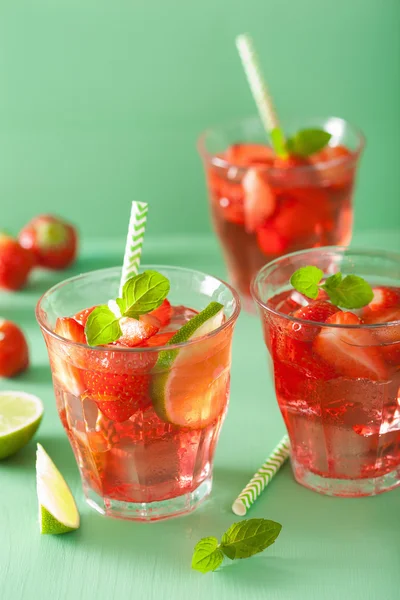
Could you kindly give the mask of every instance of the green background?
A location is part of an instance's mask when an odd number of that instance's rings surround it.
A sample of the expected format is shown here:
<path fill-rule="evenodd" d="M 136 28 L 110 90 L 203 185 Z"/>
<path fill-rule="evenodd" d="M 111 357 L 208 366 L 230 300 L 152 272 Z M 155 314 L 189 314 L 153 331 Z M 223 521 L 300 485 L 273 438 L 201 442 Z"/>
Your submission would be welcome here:
<path fill-rule="evenodd" d="M 191 516 L 156 524 L 125 523 L 101 518 L 84 503 L 77 468 L 55 408 L 46 348 L 33 315 L 39 294 L 65 276 L 121 262 L 131 199 L 151 203 L 143 262 L 181 264 L 223 276 L 224 270 L 216 240 L 210 233 L 203 174 L 195 146 L 197 135 L 207 126 L 255 112 L 234 45 L 234 36 L 246 30 L 252 33 L 282 117 L 335 114 L 348 119 L 364 129 L 369 142 L 363 159 L 357 195 L 355 245 L 400 250 L 400 108 L 400 3 L 396 0 L 200 0 L 0 0 L 0 227 L 16 230 L 37 212 L 58 212 L 80 224 L 84 246 L 75 267 L 65 274 L 35 271 L 26 290 L 16 294 L 0 293 L 0 315 L 16 321 L 26 332 L 31 350 L 31 369 L 15 380 L 0 380 L 0 390 L 19 389 L 40 395 L 45 404 L 45 417 L 35 440 L 41 441 L 66 477 L 77 500 L 82 517 L 82 529 L 66 537 L 39 536 L 34 473 L 35 443 L 0 465 L 0 597 L 5 600 L 135 599 L 252 600 L 356 600 L 397 599 L 399 594 L 399 489 L 378 497 L 355 500 L 323 497 L 295 484 L 287 464 L 248 515 L 279 520 L 284 526 L 276 545 L 263 554 L 205 577 L 190 570 L 191 550 L 200 537 L 221 534 L 236 519 L 230 509 L 232 501 L 284 432 L 267 365 L 258 319 L 242 313 L 234 339 L 231 403 L 215 459 L 215 482 L 211 499 Z"/>
<path fill-rule="evenodd" d="M 333 114 L 347 118 L 363 129 L 369 142 L 362 164 L 357 195 L 356 228 L 395 227 L 400 223 L 400 36 L 400 4 L 398 0 L 242 0 L 0 0 L 0 226 L 16 231 L 28 218 L 39 212 L 58 212 L 77 222 L 85 236 L 124 236 L 131 199 L 150 202 L 149 234 L 210 231 L 202 169 L 195 147 L 197 135 L 207 126 L 255 112 L 234 44 L 234 36 L 246 30 L 253 35 L 281 117 Z"/>

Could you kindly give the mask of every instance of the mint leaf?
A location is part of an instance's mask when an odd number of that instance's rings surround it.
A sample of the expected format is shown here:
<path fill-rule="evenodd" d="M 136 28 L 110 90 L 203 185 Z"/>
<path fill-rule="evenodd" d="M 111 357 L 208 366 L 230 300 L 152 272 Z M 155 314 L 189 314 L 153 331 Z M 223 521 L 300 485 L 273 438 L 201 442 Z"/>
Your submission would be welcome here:
<path fill-rule="evenodd" d="M 221 541 L 220 548 L 225 555 L 232 560 L 235 559 L 247 558 L 262 551 L 275 542 L 282 528 L 281 524 L 273 521 L 262 519 L 249 519 L 234 524 L 229 528 L 223 536 Z"/>
<path fill-rule="evenodd" d="M 361 277 L 354 275 L 348 275 L 342 279 L 341 273 L 339 278 L 332 280 L 332 277 L 335 277 L 340 274 L 336 274 L 326 280 L 324 284 L 321 286 L 327 293 L 332 304 L 347 309 L 355 309 L 365 307 L 373 298 L 373 291 L 370 285 Z"/>
<path fill-rule="evenodd" d="M 200 540 L 196 545 L 194 549 L 191 565 L 193 569 L 197 570 L 203 573 L 216 570 L 220 566 L 223 561 L 224 556 L 222 552 L 219 548 L 218 540 L 214 537 L 207 537 Z"/>
<path fill-rule="evenodd" d="M 298 291 L 307 297 L 313 299 L 317 298 L 319 289 L 318 285 L 323 276 L 323 271 L 315 266 L 307 266 L 299 269 L 293 274 L 290 280 L 291 285 Z"/>
<path fill-rule="evenodd" d="M 332 137 L 330 133 L 318 128 L 312 128 L 308 129 L 304 129 L 299 131 L 292 137 L 287 140 L 287 149 L 292 154 L 303 157 L 307 157 L 323 149 L 328 143 Z"/>
<path fill-rule="evenodd" d="M 121 311 L 122 316 L 136 318 L 153 310 L 160 306 L 166 297 L 170 289 L 170 284 L 168 279 L 159 273 L 154 271 L 145 271 L 145 272 L 128 280 L 123 287 L 122 298 L 118 298 L 116 301 Z"/>
<path fill-rule="evenodd" d="M 332 275 L 326 279 L 325 278 L 324 283 L 321 287 L 326 290 L 329 289 L 335 289 L 341 282 L 343 278 L 342 274 L 339 272 Z"/>
<path fill-rule="evenodd" d="M 288 155 L 286 147 L 284 135 L 281 129 L 277 128 L 271 129 L 270 136 L 271 142 L 276 155 L 282 158 L 287 158 Z"/>
<path fill-rule="evenodd" d="M 119 321 L 113 312 L 105 305 L 100 305 L 91 312 L 85 326 L 85 331 L 87 342 L 90 346 L 104 345 L 118 340 L 122 333 L 119 323 Z"/>

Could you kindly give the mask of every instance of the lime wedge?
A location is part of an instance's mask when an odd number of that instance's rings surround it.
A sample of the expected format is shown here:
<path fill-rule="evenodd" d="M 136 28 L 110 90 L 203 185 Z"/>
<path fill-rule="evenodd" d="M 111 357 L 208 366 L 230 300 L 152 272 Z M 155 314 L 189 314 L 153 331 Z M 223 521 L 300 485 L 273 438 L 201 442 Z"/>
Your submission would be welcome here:
<path fill-rule="evenodd" d="M 223 331 L 215 336 L 198 344 L 179 349 L 164 350 L 160 352 L 151 384 L 151 395 L 155 410 L 160 418 L 174 425 L 196 429 L 205 427 L 220 415 L 226 405 L 229 386 L 230 346 L 230 336 Z M 171 339 L 166 346 L 202 337 L 219 327 L 224 321 L 223 305 L 212 301 L 206 308 L 187 322 Z"/>
<path fill-rule="evenodd" d="M 0 460 L 10 456 L 26 445 L 34 435 L 39 426 L 44 410 L 41 400 L 35 396 L 23 392 L 13 391 L 0 392 Z"/>
<path fill-rule="evenodd" d="M 65 480 L 41 445 L 37 444 L 37 451 L 36 469 L 37 485 L 37 493 L 39 505 L 39 514 L 40 532 L 43 534 L 60 534 L 69 532 L 78 529 L 80 524 L 80 517 L 72 494 Z"/>

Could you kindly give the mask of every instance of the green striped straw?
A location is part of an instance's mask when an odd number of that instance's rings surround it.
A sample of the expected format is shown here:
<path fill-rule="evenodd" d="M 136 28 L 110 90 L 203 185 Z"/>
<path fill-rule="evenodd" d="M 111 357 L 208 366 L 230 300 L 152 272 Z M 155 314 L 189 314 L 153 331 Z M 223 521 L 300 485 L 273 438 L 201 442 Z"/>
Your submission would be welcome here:
<path fill-rule="evenodd" d="M 284 135 L 279 123 L 276 111 L 270 94 L 267 85 L 263 76 L 261 68 L 252 40 L 248 34 L 242 34 L 236 37 L 236 44 L 249 85 L 259 113 L 260 117 L 265 129 L 271 140 L 272 145 L 277 156 L 284 158 L 288 158 Z"/>
<path fill-rule="evenodd" d="M 261 494 L 265 488 L 270 482 L 289 456 L 290 450 L 289 439 L 286 434 L 273 451 L 240 494 L 234 502 L 232 506 L 232 511 L 239 516 L 245 516 L 247 512 Z"/>
<path fill-rule="evenodd" d="M 131 211 L 126 244 L 122 272 L 120 286 L 120 295 L 122 295 L 122 288 L 128 279 L 138 274 L 140 263 L 148 209 L 148 204 L 143 202 L 137 202 L 133 201 Z"/>

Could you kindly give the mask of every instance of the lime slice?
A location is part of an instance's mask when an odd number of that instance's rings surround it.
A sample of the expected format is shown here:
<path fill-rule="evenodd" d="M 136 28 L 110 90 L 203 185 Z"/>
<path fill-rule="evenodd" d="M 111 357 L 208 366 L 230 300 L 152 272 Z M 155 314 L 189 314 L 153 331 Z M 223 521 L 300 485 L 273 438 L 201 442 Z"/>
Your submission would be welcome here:
<path fill-rule="evenodd" d="M 226 405 L 229 382 L 230 344 L 229 334 L 223 332 L 201 343 L 180 349 L 160 351 L 151 385 L 151 394 L 155 410 L 160 418 L 174 425 L 196 429 L 205 427 L 220 415 Z M 205 309 L 187 322 L 171 339 L 167 345 L 184 342 L 204 336 L 220 326 L 224 321 L 223 306 L 216 302 L 211 302 Z"/>
<path fill-rule="evenodd" d="M 37 493 L 39 505 L 39 514 L 40 532 L 43 534 L 60 534 L 69 532 L 78 529 L 80 524 L 80 517 L 72 494 L 66 482 L 48 455 L 39 443 L 37 449 L 36 471 L 37 481 Z"/>
<path fill-rule="evenodd" d="M 13 391 L 0 392 L 0 459 L 3 459 L 15 453 L 27 444 L 33 436 L 38 428 L 42 417 L 44 408 L 40 399 L 35 396 L 23 392 Z"/>

